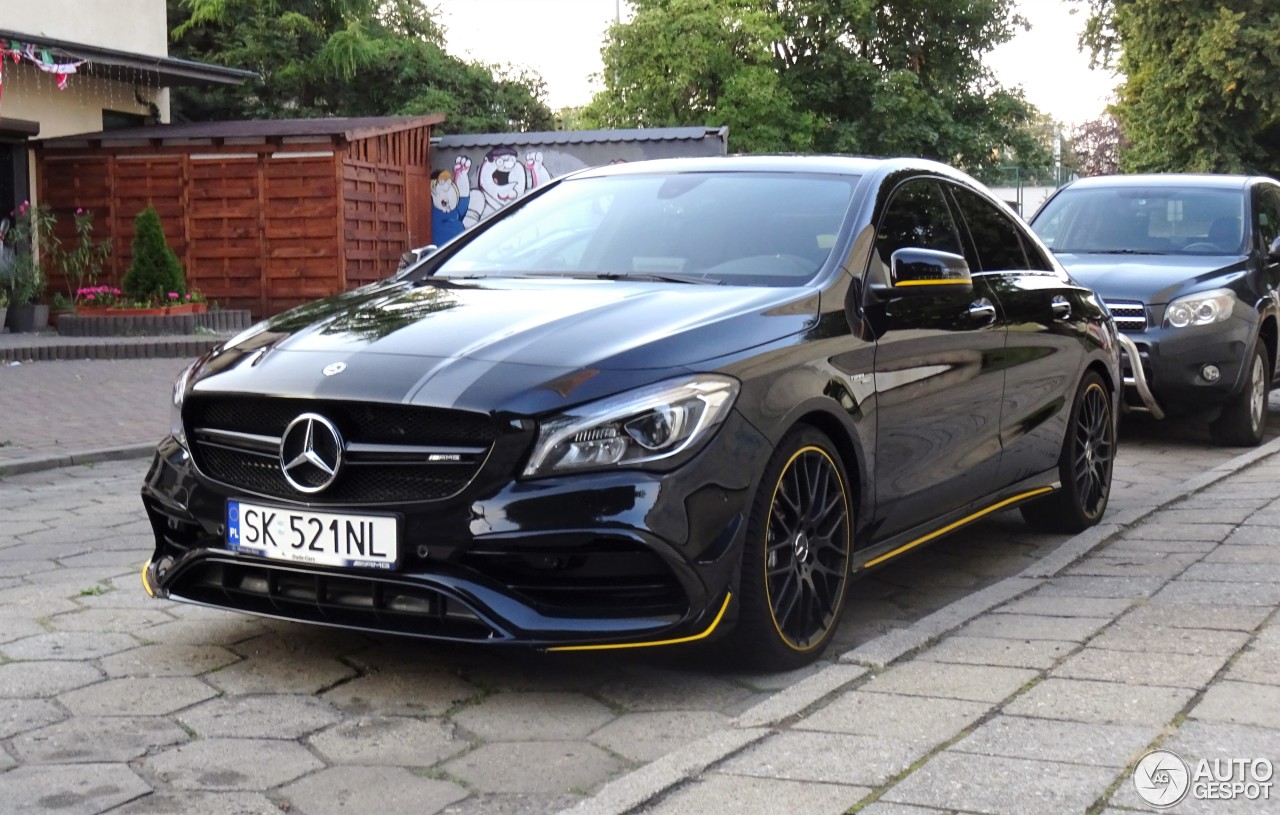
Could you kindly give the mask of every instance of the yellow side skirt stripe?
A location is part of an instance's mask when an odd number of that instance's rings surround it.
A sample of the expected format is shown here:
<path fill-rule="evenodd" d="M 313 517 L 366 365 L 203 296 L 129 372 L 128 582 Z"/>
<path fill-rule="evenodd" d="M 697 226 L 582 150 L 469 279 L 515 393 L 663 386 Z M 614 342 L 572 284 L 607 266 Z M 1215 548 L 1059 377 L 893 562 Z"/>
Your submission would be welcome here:
<path fill-rule="evenodd" d="M 143 565 L 141 575 L 142 585 L 148 596 L 155 598 L 155 594 L 149 583 L 147 576 L 147 570 L 150 564 L 150 560 Z"/>
<path fill-rule="evenodd" d="M 865 563 L 864 568 L 872 567 L 897 556 L 915 547 L 934 539 L 991 513 L 1013 504 L 1045 493 L 1052 492 L 1054 488 L 1050 487 L 1044 487 L 1011 497 L 959 520 L 908 543 L 896 549 Z"/>
<path fill-rule="evenodd" d="M 721 608 L 709 627 L 700 633 L 680 638 L 666 640 L 612 644 L 581 645 L 571 646 L 560 646 L 548 648 L 547 651 L 583 651 L 636 648 L 669 645 L 694 641 L 702 639 L 710 635 L 716 628 L 721 621 L 730 604 L 732 593 L 727 593 Z"/>

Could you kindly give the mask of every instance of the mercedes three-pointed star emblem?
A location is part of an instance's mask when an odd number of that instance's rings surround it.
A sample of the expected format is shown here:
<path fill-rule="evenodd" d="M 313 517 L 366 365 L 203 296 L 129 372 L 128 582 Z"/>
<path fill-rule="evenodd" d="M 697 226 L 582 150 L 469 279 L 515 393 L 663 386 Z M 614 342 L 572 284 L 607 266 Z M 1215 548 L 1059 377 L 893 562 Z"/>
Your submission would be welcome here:
<path fill-rule="evenodd" d="M 309 494 L 317 493 L 329 487 L 337 479 L 343 463 L 343 440 L 337 428 L 326 418 L 314 413 L 304 413 L 295 418 L 288 426 L 280 440 L 279 461 L 285 479 L 298 491 Z"/>

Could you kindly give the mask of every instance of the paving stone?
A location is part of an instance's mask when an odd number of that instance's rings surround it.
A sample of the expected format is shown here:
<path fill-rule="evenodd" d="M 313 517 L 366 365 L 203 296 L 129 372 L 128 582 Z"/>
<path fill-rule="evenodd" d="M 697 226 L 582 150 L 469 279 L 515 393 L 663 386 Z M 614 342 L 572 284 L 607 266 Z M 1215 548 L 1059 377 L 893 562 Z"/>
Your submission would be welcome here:
<path fill-rule="evenodd" d="M 414 715 L 441 716 L 456 706 L 480 694 L 479 689 L 453 674 L 436 671 L 407 674 L 393 674 L 381 673 L 362 677 L 341 684 L 322 694 L 322 698 L 351 714 Z"/>
<path fill-rule="evenodd" d="M 0 617 L 0 650 L 4 648 L 4 644 L 48 632 L 46 628 L 33 619 L 25 617 Z"/>
<path fill-rule="evenodd" d="M 961 629 L 957 633 L 962 636 L 976 636 L 1025 640 L 1047 640 L 1083 642 L 1109 623 L 1111 619 L 1088 617 L 1051 617 L 1036 615 L 1006 614 L 990 614 L 978 618 Z"/>
<path fill-rule="evenodd" d="M 1110 577 L 1155 576 L 1171 578 L 1185 571 L 1202 556 L 1198 553 L 1118 553 L 1104 552 L 1104 554 L 1092 556 L 1070 567 L 1064 574 L 1076 576 L 1106 576 Z"/>
<path fill-rule="evenodd" d="M 1186 501 L 1178 504 L 1177 508 L 1161 510 L 1158 517 L 1161 524 L 1209 524 L 1234 526 L 1243 522 L 1259 509 L 1252 500 L 1242 505 L 1228 505 L 1221 502 L 1208 503 L 1197 506 L 1189 506 Z M 1147 528 L 1147 524 L 1139 528 Z"/>
<path fill-rule="evenodd" d="M 1273 547 L 1254 545 L 1223 545 L 1216 548 L 1205 556 L 1202 562 L 1207 564 L 1214 563 L 1271 564 L 1280 564 L 1280 549 Z"/>
<path fill-rule="evenodd" d="M 1211 551 L 1220 545 L 1220 540 L 1195 540 L 1175 539 L 1151 540 L 1136 538 L 1124 538 L 1111 543 L 1102 551 L 1111 556 L 1117 556 L 1128 553 L 1160 553 L 1164 554 L 1181 553 L 1205 553 Z"/>
<path fill-rule="evenodd" d="M 1126 617 L 1096 637 L 1089 643 L 1090 647 L 1115 650 L 1133 654 L 1154 654 L 1175 653 L 1199 655 L 1229 656 L 1243 647 L 1248 640 L 1248 635 L 1243 632 L 1138 624 Z"/>
<path fill-rule="evenodd" d="M 1213 562 L 1215 563 L 1198 563 L 1188 568 L 1182 578 L 1187 580 L 1229 582 L 1235 583 L 1280 582 L 1280 563 L 1267 562 L 1229 563 Z M 1250 547 L 1255 550 L 1261 547 Z"/>
<path fill-rule="evenodd" d="M 1227 660 L 1225 655 L 1162 654 L 1158 658 L 1136 659 L 1133 653 L 1099 648 L 1087 647 L 1053 670 L 1052 675 L 1059 677 L 1111 681 L 1137 685 L 1180 687 L 1199 689 L 1208 685 Z"/>
<path fill-rule="evenodd" d="M 109 680 L 62 694 L 58 700 L 73 713 L 80 716 L 132 716 L 165 715 L 213 697 L 217 693 L 210 687 L 196 678 L 127 678 Z"/>
<path fill-rule="evenodd" d="M 1003 815 L 1025 815 L 1030 812 L 1041 813 L 1085 812 L 1112 782 L 1115 772 L 1110 768 L 1003 757 L 984 756 L 948 751 L 933 758 L 883 795 L 884 801 Z"/>
<path fill-rule="evenodd" d="M 462 752 L 471 746 L 466 740 L 456 736 L 453 728 L 435 720 L 422 720 L 405 717 L 363 717 L 345 722 L 309 737 L 308 743 L 332 764 L 387 765 L 409 767 L 428 767 Z"/>
<path fill-rule="evenodd" d="M 1177 579 L 1152 597 L 1152 603 L 1223 605 L 1253 605 L 1273 607 L 1280 605 L 1280 583 L 1231 583 Z"/>
<path fill-rule="evenodd" d="M 43 699 L 6 699 L 0 706 L 0 740 L 7 739 L 20 733 L 37 729 L 62 720 L 69 715 L 54 702 Z"/>
<path fill-rule="evenodd" d="M 295 656 L 290 658 L 276 657 L 254 657 L 241 660 L 222 669 L 205 675 L 204 679 L 220 690 L 233 695 L 244 695 L 278 693 L 314 694 L 358 675 L 356 670 L 332 657 L 316 656 Z"/>
<path fill-rule="evenodd" d="M 1236 528 L 1222 541 L 1226 545 L 1257 545 L 1270 546 L 1280 539 L 1280 526 L 1247 525 Z"/>
<path fill-rule="evenodd" d="M 1048 597 L 1084 597 L 1130 599 L 1137 599 L 1151 596 L 1165 585 L 1167 579 L 1160 577 L 1106 577 L 1073 575 L 1056 577 L 1048 581 L 1035 592 L 1035 596 Z"/>
<path fill-rule="evenodd" d="M 289 785 L 280 791 L 280 796 L 306 815 L 351 815 L 376 812 L 380 815 L 433 815 L 452 803 L 467 797 L 467 791 L 454 783 L 421 777 L 399 767 L 340 767 L 325 770 Z"/>
<path fill-rule="evenodd" d="M 214 621 L 184 619 L 152 626 L 137 632 L 137 637 L 145 643 L 184 645 L 216 645 L 224 647 L 262 635 L 265 624 L 264 619 L 227 612 Z M 168 613 L 181 606 L 176 603 L 169 603 Z"/>
<path fill-rule="evenodd" d="M 793 726 L 797 729 L 874 736 L 889 739 L 904 739 L 915 743 L 940 744 L 953 737 L 989 711 L 990 705 L 983 703 L 945 699 L 934 699 L 857 691 L 852 691 L 841 695 L 824 707 L 805 717 Z"/>
<path fill-rule="evenodd" d="M 152 750 L 186 742 L 189 737 L 183 729 L 167 719 L 159 717 L 92 717 L 80 716 L 19 736 L 13 740 L 14 749 L 24 763 L 37 764 L 127 762 Z"/>
<path fill-rule="evenodd" d="M 277 630 L 256 638 L 240 642 L 228 647 L 244 657 L 279 662 L 320 658 L 336 658 L 358 653 L 370 647 L 370 641 L 363 635 L 353 632 L 316 626 L 309 626 L 289 621 L 269 620 L 264 623 L 269 629 L 274 626 Z M 181 613 L 214 614 L 214 619 L 222 619 L 218 610 L 197 606 L 179 606 Z"/>
<path fill-rule="evenodd" d="M 117 633 L 60 632 L 41 634 L 5 644 L 0 650 L 5 655 L 14 660 L 62 660 L 77 661 L 90 660 L 136 647 L 138 642 L 127 634 Z"/>
<path fill-rule="evenodd" d="M 640 811 L 647 815 L 776 815 L 780 810 L 780 802 L 785 802 L 785 811 L 802 812 L 808 815 L 838 815 L 847 811 L 872 791 L 862 787 L 719 775 L 711 775 L 704 778 L 686 783 L 659 801 Z"/>
<path fill-rule="evenodd" d="M 614 713 L 601 703 L 582 694 L 562 693 L 500 693 L 486 697 L 479 702 L 456 713 L 452 718 L 458 725 L 486 740 L 552 740 L 584 738 L 614 718 Z"/>
<path fill-rule="evenodd" d="M 442 815 L 527 815 L 531 813 L 558 813 L 569 809 L 582 800 L 582 796 L 574 794 L 540 794 L 501 793 L 497 794 L 474 794 L 463 800 L 448 806 L 441 810 Z"/>
<path fill-rule="evenodd" d="M 862 691 L 988 702 L 998 702 L 1010 696 L 1038 675 L 1035 670 L 1001 667 L 965 665 L 955 664 L 942 669 L 937 664 L 923 661 L 912 661 L 894 667 L 879 675 L 874 676 L 861 687 Z"/>
<path fill-rule="evenodd" d="M 1208 721 L 1250 725 L 1280 729 L 1280 686 L 1230 681 L 1222 681 L 1209 688 L 1199 702 L 1190 712 L 1190 718 Z"/>
<path fill-rule="evenodd" d="M 1257 628 L 1271 613 L 1271 608 L 1256 606 L 1211 606 L 1188 604 L 1171 605 L 1167 604 L 1148 604 L 1137 607 L 1123 617 L 1121 621 L 1122 626 L 1158 626 L 1172 628 L 1213 629 L 1250 632 Z"/>
<path fill-rule="evenodd" d="M 1052 720 L 1004 715 L 999 715 L 979 726 L 973 733 L 949 747 L 949 751 L 1053 762 L 1062 762 L 1116 768 L 1124 768 L 1141 755 L 1160 733 L 1161 725 L 1115 725 Z"/>
<path fill-rule="evenodd" d="M 82 609 L 49 618 L 49 627 L 58 631 L 95 632 L 124 632 L 136 635 L 135 639 L 147 636 L 142 630 L 157 625 L 173 621 L 172 617 L 156 607 L 147 609 Z"/>
<path fill-rule="evenodd" d="M 621 762 L 595 745 L 579 741 L 527 741 L 488 744 L 444 764 L 443 769 L 452 776 L 461 780 L 470 788 L 481 792 L 568 793 L 589 791 L 623 768 Z"/>
<path fill-rule="evenodd" d="M 716 771 L 728 774 L 849 785 L 880 786 L 909 768 L 913 763 L 925 754 L 928 748 L 918 743 L 877 737 L 815 732 L 789 731 L 770 736 L 717 766 Z"/>
<path fill-rule="evenodd" d="M 323 767 L 322 763 L 301 745 L 289 741 L 239 738 L 200 740 L 147 757 L 140 762 L 141 766 L 165 784 L 181 789 L 262 791 L 286 783 Z"/>
<path fill-rule="evenodd" d="M 1192 689 L 1136 686 L 1110 682 L 1055 678 L 1051 677 L 1043 681 L 1003 708 L 1007 714 L 1085 722 L 1142 725 L 1154 722 L 1170 722 L 1195 693 Z"/>
<path fill-rule="evenodd" d="M 1219 542 L 1228 537 L 1237 527 L 1237 523 L 1166 523 L 1161 520 L 1145 522 L 1124 535 L 1125 538 L 1131 537 L 1139 539 L 1156 540 L 1192 541 L 1194 540 Z M 1165 516 L 1163 511 L 1155 517 L 1163 519 Z"/>
<path fill-rule="evenodd" d="M 1250 648 L 1244 652 L 1232 663 L 1225 676 L 1227 680 L 1270 685 L 1280 685 L 1280 650 L 1268 648 L 1264 649 Z"/>
<path fill-rule="evenodd" d="M 627 714 L 616 718 L 590 736 L 591 741 L 632 761 L 641 762 L 653 761 L 673 750 L 727 726 L 730 721 L 729 717 L 712 711 L 658 711 Z"/>
<path fill-rule="evenodd" d="M 919 807 L 910 805 L 886 802 L 882 800 L 878 800 L 858 810 L 858 815 L 955 815 L 954 811 Z"/>
<path fill-rule="evenodd" d="M 60 815 L 96 815 L 150 792 L 152 788 L 124 764 L 85 764 L 71 766 L 21 766 L 0 775 L 0 801 L 11 814 L 56 812 Z"/>
<path fill-rule="evenodd" d="M 111 815 L 199 815 L 281 815 L 281 809 L 266 796 L 258 793 L 234 792 L 223 793 L 194 791 L 186 791 L 179 793 L 153 794 L 135 800 L 117 810 L 112 810 Z"/>
<path fill-rule="evenodd" d="M 638 671 L 632 676 L 605 684 L 598 690 L 601 697 L 632 712 L 671 709 L 712 710 L 724 713 L 734 713 L 755 699 L 756 695 L 747 689 L 720 678 L 705 674 L 651 669 Z"/>
<path fill-rule="evenodd" d="M 102 659 L 100 663 L 104 671 L 111 677 L 148 677 L 196 676 L 230 665 L 242 658 L 219 646 L 193 646 L 158 644 L 140 647 Z"/>
<path fill-rule="evenodd" d="M 49 697 L 100 681 L 104 677 L 98 669 L 86 663 L 50 661 L 46 662 L 14 662 L 0 665 L 0 699 L 16 699 L 34 697 Z"/>
<path fill-rule="evenodd" d="M 919 655 L 918 660 L 934 662 L 1002 666 L 1024 668 L 1047 669 L 1079 646 L 1076 642 L 1045 640 L 1021 640 L 989 637 L 957 636 L 948 637 Z"/>
<path fill-rule="evenodd" d="M 273 694 L 259 696 L 215 698 L 184 711 L 178 715 L 179 721 L 203 737 L 224 737 L 297 739 L 341 720 L 341 715 L 330 705 L 319 699 L 301 695 Z"/>

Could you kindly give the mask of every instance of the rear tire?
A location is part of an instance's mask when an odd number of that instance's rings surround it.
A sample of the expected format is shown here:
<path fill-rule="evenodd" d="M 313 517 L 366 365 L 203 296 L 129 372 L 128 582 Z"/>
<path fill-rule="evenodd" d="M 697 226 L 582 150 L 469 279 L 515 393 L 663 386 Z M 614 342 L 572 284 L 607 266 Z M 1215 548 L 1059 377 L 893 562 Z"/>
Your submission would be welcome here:
<path fill-rule="evenodd" d="M 1050 495 L 1021 507 L 1021 513 L 1027 524 L 1040 531 L 1071 534 L 1079 532 L 1097 523 L 1105 511 L 1109 498 L 1116 445 L 1116 423 L 1114 417 L 1112 397 L 1098 373 L 1089 371 L 1080 383 L 1072 407 L 1059 461 L 1060 489 Z"/>
<path fill-rule="evenodd" d="M 766 467 L 750 513 L 742 559 L 738 623 L 726 642 L 726 655 L 743 666 L 767 670 L 788 670 L 808 664 L 818 657 L 829 644 L 839 622 L 847 590 L 852 544 L 853 512 L 847 475 L 831 440 L 816 429 L 807 426 L 795 429 L 782 440 Z"/>
<path fill-rule="evenodd" d="M 1231 397 L 1225 404 L 1219 417 L 1210 426 L 1211 437 L 1218 443 L 1225 446 L 1255 447 L 1261 444 L 1265 434 L 1267 402 L 1271 384 L 1271 366 L 1267 350 L 1259 338 L 1247 368 L 1247 379 L 1241 392 Z"/>

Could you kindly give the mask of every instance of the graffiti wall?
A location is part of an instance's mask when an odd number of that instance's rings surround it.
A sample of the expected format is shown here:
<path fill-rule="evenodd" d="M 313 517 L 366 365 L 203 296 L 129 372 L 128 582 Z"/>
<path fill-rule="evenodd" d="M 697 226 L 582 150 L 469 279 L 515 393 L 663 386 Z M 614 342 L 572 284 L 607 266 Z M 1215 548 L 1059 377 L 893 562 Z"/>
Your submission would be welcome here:
<path fill-rule="evenodd" d="M 696 128 L 688 128 L 446 136 L 433 141 L 431 185 L 432 243 L 441 245 L 556 177 L 588 167 L 656 158 L 723 155 L 727 146 L 727 128 Z"/>

